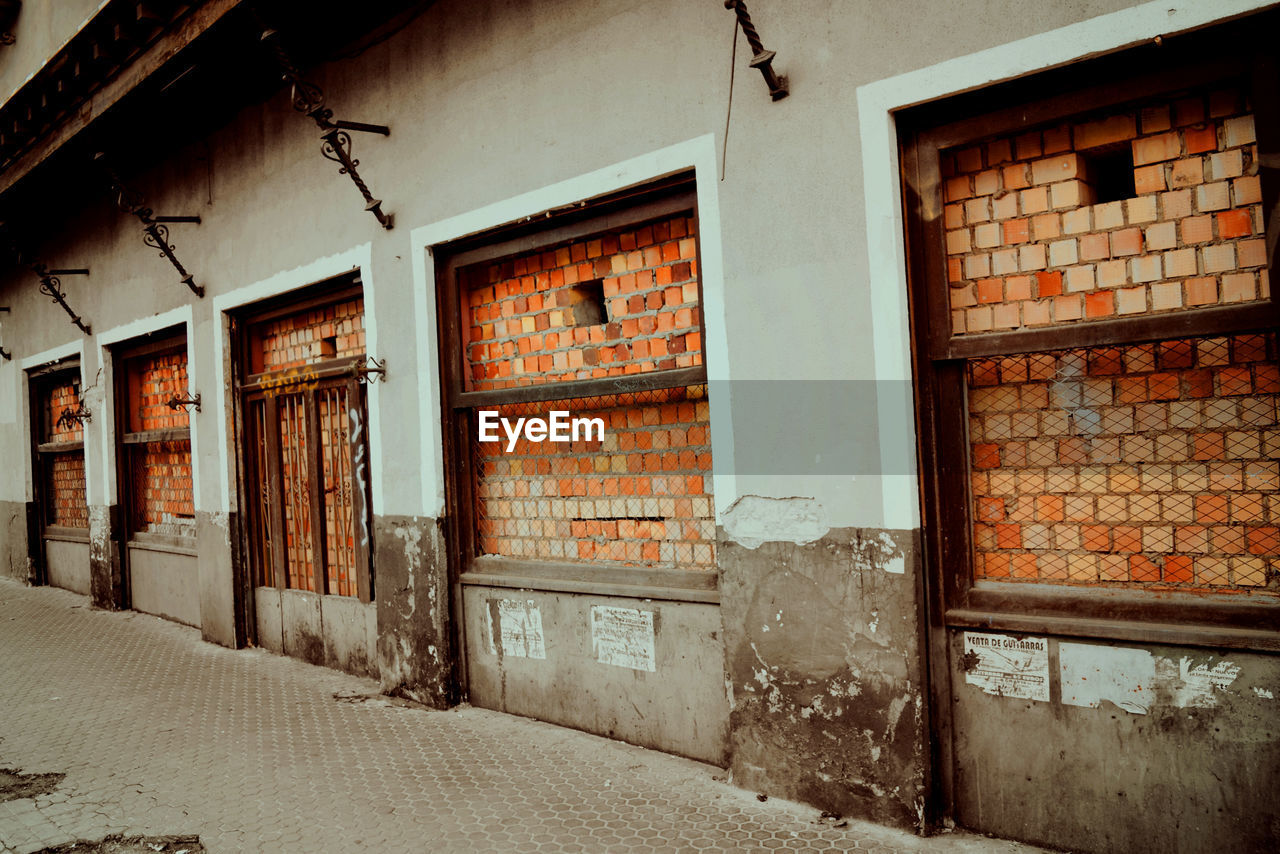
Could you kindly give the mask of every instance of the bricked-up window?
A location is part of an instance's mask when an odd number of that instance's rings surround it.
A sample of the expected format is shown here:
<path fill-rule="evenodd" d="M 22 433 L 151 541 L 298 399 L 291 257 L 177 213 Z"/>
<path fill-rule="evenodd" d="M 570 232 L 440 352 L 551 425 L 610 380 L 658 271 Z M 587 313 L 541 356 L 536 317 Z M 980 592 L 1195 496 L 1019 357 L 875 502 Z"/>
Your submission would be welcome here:
<path fill-rule="evenodd" d="M 131 345 L 117 353 L 117 406 L 121 452 L 121 500 L 126 509 L 126 523 L 131 535 L 194 538 L 194 502 L 189 415 L 186 406 L 170 406 L 170 401 L 189 398 L 186 339 L 184 335 L 162 334 L 152 340 Z"/>
<path fill-rule="evenodd" d="M 965 117 L 958 103 L 917 111 L 905 122 L 907 186 L 920 187 L 921 205 L 911 212 L 915 342 L 925 368 L 921 389 L 922 468 L 931 482 L 926 509 L 935 578 L 945 597 L 947 623 L 1108 635 L 1123 621 L 1189 625 L 1180 641 L 1273 647 L 1280 592 L 1280 377 L 1267 245 L 1266 212 L 1277 195 L 1260 166 L 1278 145 L 1275 102 L 1255 95 L 1249 52 L 1210 67 L 1177 58 L 1204 53 L 1187 46 L 1169 52 L 1170 72 L 1115 83 L 1120 58 L 1074 71 L 1080 81 L 1103 80 L 1099 86 L 1036 102 L 1032 84 L 1007 88 L 1013 107 Z"/>
<path fill-rule="evenodd" d="M 358 369 L 365 365 L 364 304 L 358 279 L 347 278 L 311 295 L 257 308 L 235 321 L 242 350 L 241 395 L 249 552 L 253 577 L 257 584 L 372 600 L 371 535 L 365 393 Z"/>
<path fill-rule="evenodd" d="M 453 518 L 463 572 L 513 572 L 697 586 L 714 584 L 715 542 L 708 404 L 705 379 L 694 197 L 690 183 L 679 181 L 652 193 L 603 203 L 569 220 L 557 216 L 540 230 L 512 230 L 443 251 L 439 278 L 447 410 L 453 423 L 452 444 L 470 463 L 451 467 L 455 499 Z M 561 443 L 521 439 L 514 444 L 479 442 L 479 413 L 498 419 L 547 418 L 553 410 L 604 422 L 604 436 Z"/>
<path fill-rule="evenodd" d="M 88 519 L 85 460 L 82 422 L 70 416 L 80 410 L 81 383 L 78 365 L 60 365 L 57 369 L 33 373 L 31 377 L 33 429 L 35 439 L 36 493 L 42 524 L 45 529 L 88 529 Z"/>

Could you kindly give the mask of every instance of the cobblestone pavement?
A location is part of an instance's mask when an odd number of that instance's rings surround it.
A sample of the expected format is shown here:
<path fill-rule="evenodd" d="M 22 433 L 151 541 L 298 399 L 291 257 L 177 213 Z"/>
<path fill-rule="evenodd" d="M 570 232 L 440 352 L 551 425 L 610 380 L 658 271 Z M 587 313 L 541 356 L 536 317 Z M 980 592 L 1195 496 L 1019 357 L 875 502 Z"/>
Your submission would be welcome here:
<path fill-rule="evenodd" d="M 78 839 L 98 840 L 110 835 L 197 834 L 210 852 L 276 851 L 741 851 L 1030 852 L 1036 849 L 960 833 L 924 839 L 865 823 L 830 828 L 813 809 L 771 799 L 766 802 L 716 779 L 721 769 L 538 722 L 473 708 L 433 712 L 377 697 L 375 683 L 256 650 L 231 651 L 203 642 L 196 631 L 141 614 L 95 612 L 76 594 L 0 580 L 0 766 L 29 774 L 66 774 L 48 793 L 0 801 L 0 849 L 27 853 Z"/>

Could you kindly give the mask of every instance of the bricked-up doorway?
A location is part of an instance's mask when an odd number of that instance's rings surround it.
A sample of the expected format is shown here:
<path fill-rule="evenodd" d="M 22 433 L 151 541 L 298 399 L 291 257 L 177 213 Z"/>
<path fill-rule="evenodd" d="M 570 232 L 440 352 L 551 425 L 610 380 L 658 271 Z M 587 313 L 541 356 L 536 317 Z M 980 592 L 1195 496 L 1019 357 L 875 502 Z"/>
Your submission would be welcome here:
<path fill-rule="evenodd" d="M 723 764 L 726 758 L 727 716 L 719 610 L 709 419 L 698 272 L 696 198 L 691 180 L 683 177 L 560 212 L 436 250 L 448 465 L 450 564 L 464 690 L 473 702 Z M 514 445 L 479 442 L 478 420 L 482 411 L 504 419 L 547 418 L 553 410 L 603 421 L 604 435 L 563 443 L 520 440 Z"/>
<path fill-rule="evenodd" d="M 189 398 L 188 357 L 185 329 L 175 327 L 114 348 L 117 484 L 123 536 L 122 563 L 128 607 L 196 626 L 200 624 L 199 586 L 197 582 L 195 518 L 189 411 L 185 405 L 170 405 L 171 400 Z"/>
<path fill-rule="evenodd" d="M 257 642 L 270 649 L 363 674 L 373 673 L 374 628 L 372 550 L 365 387 L 360 369 L 366 366 L 363 292 L 358 276 L 349 275 L 307 291 L 255 306 L 236 316 L 233 326 L 240 358 L 237 384 L 248 575 L 253 589 Z"/>
<path fill-rule="evenodd" d="M 31 432 L 33 444 L 33 483 L 36 514 L 36 541 L 33 545 L 36 581 L 86 594 L 90 593 L 89 550 L 89 529 L 83 423 L 72 415 L 81 412 L 81 376 L 79 359 L 70 359 L 28 372 L 31 407 Z"/>
<path fill-rule="evenodd" d="M 1273 789 L 1279 765 L 1272 710 L 1255 709 L 1246 687 L 1239 703 L 1193 697 L 1196 666 L 1250 677 L 1272 672 L 1280 640 L 1280 355 L 1268 238 L 1275 245 L 1276 174 L 1264 166 L 1280 149 L 1280 77 L 1272 48 L 1252 35 L 1276 31 L 1273 15 L 905 112 L 899 118 L 907 207 L 910 297 L 927 558 L 935 813 L 982 831 L 1060 847 L 1096 851 L 1253 850 L 1274 827 L 1274 802 L 1255 794 Z M 1197 727 L 1236 733 L 1225 743 L 1196 736 Z"/>

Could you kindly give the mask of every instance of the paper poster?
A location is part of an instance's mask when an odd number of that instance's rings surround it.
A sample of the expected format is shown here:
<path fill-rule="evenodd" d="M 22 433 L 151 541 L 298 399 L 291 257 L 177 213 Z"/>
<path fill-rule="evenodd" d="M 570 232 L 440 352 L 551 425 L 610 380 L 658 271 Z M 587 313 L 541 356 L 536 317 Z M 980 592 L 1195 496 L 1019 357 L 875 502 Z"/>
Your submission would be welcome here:
<path fill-rule="evenodd" d="M 656 671 L 655 656 L 654 613 L 650 611 L 604 606 L 593 606 L 591 610 L 591 629 L 593 652 L 599 663 L 652 672 Z"/>
<path fill-rule="evenodd" d="M 978 686 L 986 693 L 1005 697 L 1049 701 L 1048 638 L 1040 638 L 970 632 L 965 632 L 963 638 L 964 652 L 962 664 L 966 683 Z"/>
<path fill-rule="evenodd" d="M 497 654 L 495 638 L 500 645 L 503 656 L 544 659 L 546 655 L 540 611 L 534 600 L 489 599 L 484 614 L 486 644 L 490 654 Z"/>
<path fill-rule="evenodd" d="M 1098 709 L 1105 700 L 1133 714 L 1148 714 L 1155 695 L 1156 669 L 1155 660 L 1149 652 L 1140 649 L 1065 642 L 1058 643 L 1062 700 L 1064 704 Z"/>

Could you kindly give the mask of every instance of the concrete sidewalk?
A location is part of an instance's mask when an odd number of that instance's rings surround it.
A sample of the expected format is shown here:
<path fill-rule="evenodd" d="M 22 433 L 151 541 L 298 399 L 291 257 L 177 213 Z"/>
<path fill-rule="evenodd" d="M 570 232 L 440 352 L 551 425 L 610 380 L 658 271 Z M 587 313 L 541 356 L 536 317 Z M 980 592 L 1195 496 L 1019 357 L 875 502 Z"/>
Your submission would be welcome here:
<path fill-rule="evenodd" d="M 66 775 L 44 794 L 0 800 L 0 849 L 25 853 L 77 839 L 98 840 L 108 835 L 197 834 L 210 852 L 269 851 L 725 851 L 1032 852 L 1029 847 L 956 833 L 925 840 L 858 821 L 839 828 L 820 821 L 816 810 L 772 799 L 766 802 L 721 781 L 721 769 L 542 723 L 470 707 L 437 713 L 378 697 L 375 683 L 256 650 L 232 651 L 202 642 L 195 630 L 136 613 L 90 611 L 84 596 L 0 580 L 0 768 Z"/>

